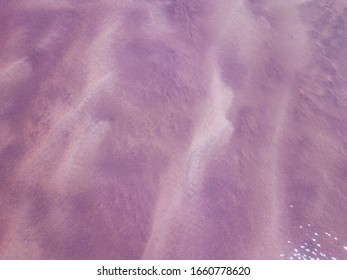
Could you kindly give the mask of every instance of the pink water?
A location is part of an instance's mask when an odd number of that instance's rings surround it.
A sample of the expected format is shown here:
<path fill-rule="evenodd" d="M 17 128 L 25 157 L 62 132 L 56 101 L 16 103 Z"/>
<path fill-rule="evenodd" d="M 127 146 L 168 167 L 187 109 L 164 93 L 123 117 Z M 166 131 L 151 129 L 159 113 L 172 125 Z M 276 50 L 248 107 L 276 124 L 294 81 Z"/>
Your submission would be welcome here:
<path fill-rule="evenodd" d="M 61 1 L 20 0 L 0 2 L 0 259 L 347 259 L 347 1 L 278 1 L 274 0 L 166 1 L 87 1 L 69 0 Z"/>

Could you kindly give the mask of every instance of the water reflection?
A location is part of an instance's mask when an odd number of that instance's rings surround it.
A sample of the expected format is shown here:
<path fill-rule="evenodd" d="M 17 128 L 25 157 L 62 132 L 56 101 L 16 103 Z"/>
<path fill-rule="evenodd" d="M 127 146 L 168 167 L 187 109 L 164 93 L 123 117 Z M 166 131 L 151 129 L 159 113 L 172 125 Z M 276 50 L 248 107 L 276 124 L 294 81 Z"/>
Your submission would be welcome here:
<path fill-rule="evenodd" d="M 341 255 L 347 252 L 347 246 L 341 242 L 339 237 L 334 235 L 330 232 L 326 231 L 321 231 L 309 223 L 305 225 L 298 225 L 298 230 L 302 233 L 304 237 L 304 241 L 298 244 L 292 240 L 287 240 L 287 243 L 293 246 L 292 250 L 288 254 L 283 253 L 279 255 L 282 259 L 299 260 L 332 260 L 341 259 Z"/>

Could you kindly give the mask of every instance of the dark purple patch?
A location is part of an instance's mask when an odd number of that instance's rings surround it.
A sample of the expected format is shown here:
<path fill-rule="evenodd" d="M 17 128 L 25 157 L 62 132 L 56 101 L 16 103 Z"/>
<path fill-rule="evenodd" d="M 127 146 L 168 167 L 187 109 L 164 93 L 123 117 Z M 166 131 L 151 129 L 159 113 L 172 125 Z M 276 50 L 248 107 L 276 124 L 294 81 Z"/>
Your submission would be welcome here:
<path fill-rule="evenodd" d="M 232 88 L 236 90 L 240 90 L 244 86 L 247 73 L 247 69 L 245 65 L 240 60 L 237 55 L 232 53 L 232 50 L 225 50 L 219 59 L 219 63 L 221 68 L 221 72 L 222 78 L 225 83 Z"/>
<path fill-rule="evenodd" d="M 44 190 L 36 188 L 28 192 L 26 195 L 29 202 L 29 208 L 27 214 L 27 219 L 29 223 L 33 226 L 36 226 L 45 222 L 49 218 L 49 214 L 51 209 L 52 200 L 47 194 L 46 195 Z"/>

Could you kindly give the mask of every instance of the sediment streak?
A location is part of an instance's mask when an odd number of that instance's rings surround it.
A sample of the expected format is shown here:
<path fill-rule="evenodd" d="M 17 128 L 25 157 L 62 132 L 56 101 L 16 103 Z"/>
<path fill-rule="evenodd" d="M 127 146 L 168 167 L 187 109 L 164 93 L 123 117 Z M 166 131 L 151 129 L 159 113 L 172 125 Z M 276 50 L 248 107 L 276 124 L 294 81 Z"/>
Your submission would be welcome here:
<path fill-rule="evenodd" d="M 231 136 L 233 129 L 230 122 L 226 117 L 229 108 L 232 100 L 232 93 L 231 89 L 225 86 L 220 77 L 217 65 L 211 68 L 211 80 L 209 94 L 205 103 L 201 111 L 201 117 L 198 123 L 190 146 L 185 155 L 174 162 L 168 172 L 166 177 L 162 182 L 160 197 L 154 214 L 152 227 L 149 239 L 143 255 L 143 259 L 160 258 L 166 256 L 165 251 L 169 247 L 170 234 L 172 234 L 172 229 L 179 224 L 184 224 L 184 230 L 187 231 L 199 233 L 192 223 L 186 223 L 195 219 L 193 215 L 198 215 L 202 213 L 199 208 L 199 203 L 195 203 L 194 200 L 198 199 L 206 166 L 214 150 L 226 143 Z"/>

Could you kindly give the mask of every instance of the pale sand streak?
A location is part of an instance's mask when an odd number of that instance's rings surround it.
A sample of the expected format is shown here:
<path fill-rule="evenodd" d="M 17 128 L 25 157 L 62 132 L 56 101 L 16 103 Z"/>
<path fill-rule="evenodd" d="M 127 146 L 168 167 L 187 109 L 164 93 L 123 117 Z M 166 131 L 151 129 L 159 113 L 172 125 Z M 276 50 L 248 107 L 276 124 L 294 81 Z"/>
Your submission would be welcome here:
<path fill-rule="evenodd" d="M 220 145 L 224 144 L 231 136 L 233 129 L 230 122 L 226 119 L 226 115 L 232 100 L 232 91 L 224 85 L 220 78 L 216 65 L 212 70 L 212 79 L 209 97 L 205 105 L 200 122 L 197 126 L 195 134 L 189 149 L 184 158 L 177 164 L 169 170 L 168 174 L 174 174 L 179 178 L 171 181 L 173 178 L 164 181 L 162 186 L 163 190 L 154 214 L 152 229 L 151 234 L 144 252 L 143 259 L 162 258 L 169 241 L 170 230 L 174 225 L 182 212 L 189 215 L 192 210 L 198 214 L 200 209 L 189 209 L 190 204 L 186 205 L 184 197 L 190 196 L 194 197 L 200 191 L 205 167 L 212 152 Z M 170 185 L 164 185 L 167 181 Z M 195 219 L 191 215 L 189 219 Z M 184 223 L 183 218 L 179 221 Z"/>
<path fill-rule="evenodd" d="M 287 116 L 289 107 L 291 103 L 291 92 L 284 87 L 280 86 L 275 90 L 281 93 L 281 99 L 277 102 L 276 119 L 272 140 L 271 174 L 272 182 L 271 180 L 273 198 L 271 199 L 272 203 L 272 214 L 273 218 L 269 222 L 274 240 L 276 239 L 277 248 L 284 248 L 287 246 L 281 237 L 285 236 L 287 233 L 280 229 L 287 228 L 285 214 L 281 210 L 286 203 L 283 198 L 283 192 L 281 188 L 282 174 L 280 166 L 282 143 L 287 123 Z M 305 26 L 301 21 L 298 13 L 297 6 L 292 4 L 280 8 L 276 6 L 276 2 L 273 3 L 277 13 L 287 20 L 281 21 L 279 27 L 282 31 L 283 39 L 277 44 L 280 49 L 281 59 L 285 68 L 286 79 L 291 80 L 295 78 L 290 75 L 286 73 L 294 73 L 305 66 L 308 62 L 310 55 L 308 47 L 308 32 Z M 296 1 L 301 3 L 302 1 Z"/>
<path fill-rule="evenodd" d="M 58 111 L 54 117 L 53 129 L 49 131 L 47 135 L 42 139 L 36 149 L 32 151 L 32 154 L 26 156 L 26 160 L 22 162 L 17 172 L 27 178 L 32 178 L 34 173 L 38 177 L 33 168 L 42 161 L 43 155 L 48 155 L 52 145 L 60 138 L 59 136 L 67 129 L 73 127 L 81 133 L 75 133 L 73 144 L 64 151 L 64 159 L 56 171 L 52 179 L 56 180 L 60 177 L 60 181 L 66 176 L 71 174 L 71 172 L 66 172 L 71 166 L 76 159 L 76 155 L 80 153 L 80 148 L 82 144 L 87 146 L 90 152 L 95 149 L 95 143 L 98 143 L 104 134 L 109 129 L 107 125 L 103 124 L 94 124 L 88 115 L 84 116 L 83 111 L 88 109 L 98 97 L 100 91 L 106 87 L 111 87 L 116 77 L 117 70 L 110 64 L 108 56 L 104 53 L 106 46 L 111 47 L 111 39 L 119 29 L 118 24 L 113 25 L 103 31 L 89 48 L 87 54 L 90 54 L 90 68 L 88 72 L 88 81 L 90 81 L 74 106 L 69 108 L 64 111 Z"/>

